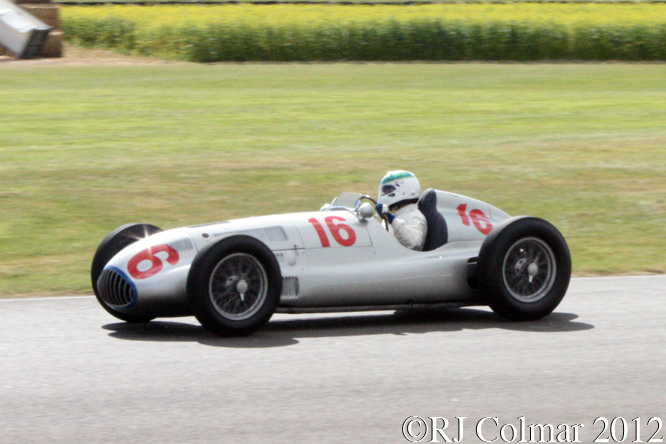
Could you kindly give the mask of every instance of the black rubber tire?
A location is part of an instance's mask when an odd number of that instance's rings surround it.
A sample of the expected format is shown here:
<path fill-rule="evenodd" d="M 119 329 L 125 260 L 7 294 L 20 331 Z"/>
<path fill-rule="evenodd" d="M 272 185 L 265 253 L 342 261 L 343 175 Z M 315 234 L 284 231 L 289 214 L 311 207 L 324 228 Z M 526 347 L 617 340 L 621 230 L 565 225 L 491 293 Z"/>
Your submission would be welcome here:
<path fill-rule="evenodd" d="M 132 323 L 150 322 L 154 317 L 135 316 L 119 312 L 103 301 L 99 294 L 97 286 L 97 282 L 105 266 L 115 255 L 126 247 L 134 243 L 138 240 L 162 231 L 160 228 L 153 225 L 140 223 L 131 223 L 119 227 L 110 233 L 102 240 L 97 249 L 92 262 L 91 273 L 92 286 L 98 301 L 106 311 L 115 317 L 121 320 Z"/>
<path fill-rule="evenodd" d="M 188 299 L 194 314 L 203 327 L 216 334 L 223 336 L 245 336 L 254 332 L 267 323 L 277 307 L 282 292 L 282 278 L 279 265 L 272 251 L 264 244 L 255 238 L 241 235 L 223 239 L 202 249 L 193 261 L 188 277 L 187 288 Z M 233 303 L 236 307 L 248 304 L 248 308 L 238 313 L 230 313 L 226 306 Z M 216 299 L 214 292 L 214 284 L 218 290 Z M 241 284 L 247 293 L 239 291 Z M 247 303 L 245 300 L 246 294 L 250 295 Z M 247 267 L 241 270 L 233 267 Z"/>
<path fill-rule="evenodd" d="M 563 236 L 553 225 L 546 221 L 535 217 L 520 216 L 506 220 L 495 228 L 485 240 L 479 254 L 477 278 L 479 279 L 482 295 L 494 312 L 507 319 L 517 321 L 537 320 L 550 314 L 559 304 L 567 291 L 571 275 L 571 259 L 569 249 Z"/>

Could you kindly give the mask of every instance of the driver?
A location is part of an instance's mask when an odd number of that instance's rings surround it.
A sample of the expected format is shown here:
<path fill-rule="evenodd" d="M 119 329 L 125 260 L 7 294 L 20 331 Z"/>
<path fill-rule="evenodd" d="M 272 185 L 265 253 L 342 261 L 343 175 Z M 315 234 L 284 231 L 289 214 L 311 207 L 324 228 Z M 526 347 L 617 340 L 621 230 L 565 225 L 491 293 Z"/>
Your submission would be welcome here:
<path fill-rule="evenodd" d="M 425 216 L 419 211 L 417 203 L 421 193 L 419 181 L 413 173 L 402 170 L 388 172 L 381 181 L 379 187 L 378 203 L 376 206 L 376 210 L 380 216 L 385 217 L 392 228 L 395 236 L 402 245 L 413 250 L 422 250 L 427 234 L 427 224 Z"/>

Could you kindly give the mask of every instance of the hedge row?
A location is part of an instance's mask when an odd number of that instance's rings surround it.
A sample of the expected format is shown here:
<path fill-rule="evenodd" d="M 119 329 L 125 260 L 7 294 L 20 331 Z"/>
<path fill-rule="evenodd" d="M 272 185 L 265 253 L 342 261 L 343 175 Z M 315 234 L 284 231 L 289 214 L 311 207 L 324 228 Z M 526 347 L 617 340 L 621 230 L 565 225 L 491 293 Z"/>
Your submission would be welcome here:
<path fill-rule="evenodd" d="M 209 11 L 204 18 L 197 19 L 178 7 L 146 7 L 132 12 L 130 7 L 64 8 L 62 26 L 68 39 L 75 44 L 120 50 L 126 52 L 201 62 L 236 61 L 406 61 L 410 60 L 443 61 L 493 60 L 502 61 L 575 60 L 612 60 L 649 61 L 666 60 L 666 5 L 603 5 L 617 8 L 617 17 L 608 16 L 608 9 L 604 9 L 602 19 L 567 16 L 559 20 L 551 14 L 548 19 L 532 16 L 486 14 L 466 19 L 452 14 L 437 14 L 425 7 L 370 6 L 376 11 L 358 11 L 366 7 L 325 5 L 305 7 L 325 9 L 309 16 L 302 11 L 267 20 L 256 15 L 256 11 L 248 10 L 249 18 L 214 16 L 233 6 L 193 7 Z M 411 9 L 406 14 L 382 15 L 379 10 L 383 8 Z M 621 10 L 627 7 L 641 8 L 646 18 L 634 13 L 630 20 Z M 282 8 L 274 6 L 249 6 L 249 8 Z M 436 5 L 451 8 L 457 5 Z"/>

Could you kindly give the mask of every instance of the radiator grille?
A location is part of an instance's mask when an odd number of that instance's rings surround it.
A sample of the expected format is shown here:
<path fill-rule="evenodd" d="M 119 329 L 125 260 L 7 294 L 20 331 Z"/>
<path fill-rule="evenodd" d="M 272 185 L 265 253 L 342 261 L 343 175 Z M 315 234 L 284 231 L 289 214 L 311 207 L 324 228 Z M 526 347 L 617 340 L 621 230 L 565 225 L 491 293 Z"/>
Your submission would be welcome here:
<path fill-rule="evenodd" d="M 122 274 L 115 270 L 111 269 L 105 269 L 100 276 L 98 280 L 98 292 L 101 299 L 108 304 L 117 307 L 125 307 L 131 305 L 136 299 L 137 294 L 135 288 Z"/>

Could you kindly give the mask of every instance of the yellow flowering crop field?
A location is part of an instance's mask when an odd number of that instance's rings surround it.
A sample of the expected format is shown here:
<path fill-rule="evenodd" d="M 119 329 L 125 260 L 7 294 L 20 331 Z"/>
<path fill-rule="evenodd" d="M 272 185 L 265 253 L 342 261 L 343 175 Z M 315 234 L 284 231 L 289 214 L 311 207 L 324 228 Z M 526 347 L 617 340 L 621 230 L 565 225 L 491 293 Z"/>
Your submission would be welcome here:
<path fill-rule="evenodd" d="M 373 24 L 378 22 L 393 21 L 408 23 L 418 20 L 431 19 L 450 21 L 463 21 L 472 24 L 481 24 L 491 22 L 502 22 L 518 24 L 571 26 L 644 25 L 666 25 L 666 4 L 660 3 L 655 4 L 569 3 L 550 3 L 464 4 L 389 5 L 315 5 L 293 4 L 264 5 L 242 4 L 216 5 L 161 5 L 147 6 L 117 5 L 97 7 L 64 7 L 62 13 L 65 20 L 97 20 L 101 18 L 115 18 L 131 21 L 143 28 L 160 27 L 165 25 L 178 27 L 221 24 L 260 27 L 287 27 L 310 28 L 326 25 L 360 23 Z"/>
<path fill-rule="evenodd" d="M 63 27 L 69 39 L 77 44 L 111 48 L 125 51 L 194 61 L 297 60 L 545 60 L 553 59 L 579 60 L 666 60 L 666 3 L 617 4 L 607 3 L 518 3 L 500 4 L 485 3 L 481 4 L 372 5 L 297 4 L 261 5 L 248 4 L 62 7 Z"/>

